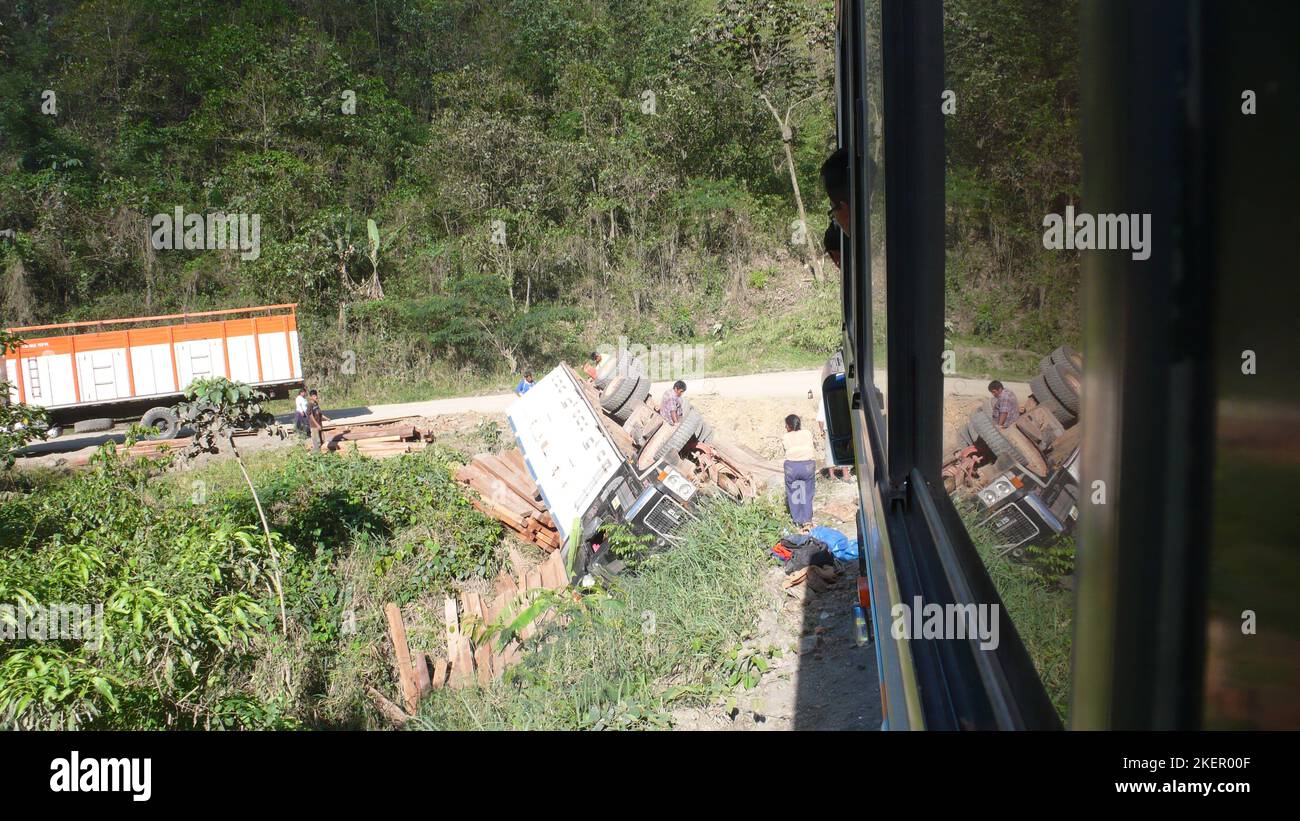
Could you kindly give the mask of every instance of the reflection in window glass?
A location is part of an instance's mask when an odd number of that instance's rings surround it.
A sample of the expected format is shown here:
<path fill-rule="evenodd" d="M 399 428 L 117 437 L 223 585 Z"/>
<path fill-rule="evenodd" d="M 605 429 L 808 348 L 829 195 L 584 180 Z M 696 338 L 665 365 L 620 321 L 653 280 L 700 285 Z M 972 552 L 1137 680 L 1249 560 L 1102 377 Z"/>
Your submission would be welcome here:
<path fill-rule="evenodd" d="M 1079 415 L 1084 358 L 1080 352 L 1079 253 L 1044 249 L 1041 231 L 1044 217 L 1078 202 L 1080 174 L 1077 1 L 995 3 L 988 0 L 949 0 L 945 5 L 946 90 L 940 101 L 946 124 L 946 246 L 944 478 L 1055 705 L 1068 718 L 1075 523 L 1079 514 Z"/>

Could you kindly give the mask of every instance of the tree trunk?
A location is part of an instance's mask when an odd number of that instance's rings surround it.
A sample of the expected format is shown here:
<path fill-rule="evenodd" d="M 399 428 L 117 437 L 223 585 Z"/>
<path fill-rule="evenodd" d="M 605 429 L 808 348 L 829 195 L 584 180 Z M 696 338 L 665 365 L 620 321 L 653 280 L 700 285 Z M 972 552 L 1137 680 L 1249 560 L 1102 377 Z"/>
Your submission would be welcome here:
<path fill-rule="evenodd" d="M 808 223 L 800 188 L 798 183 L 791 145 L 791 133 L 788 125 L 783 125 L 783 147 L 787 166 L 797 207 L 800 223 L 803 227 L 804 237 L 810 256 L 810 263 L 812 267 L 815 281 L 821 282 L 823 277 L 820 261 L 820 255 L 813 241 L 813 232 Z"/>

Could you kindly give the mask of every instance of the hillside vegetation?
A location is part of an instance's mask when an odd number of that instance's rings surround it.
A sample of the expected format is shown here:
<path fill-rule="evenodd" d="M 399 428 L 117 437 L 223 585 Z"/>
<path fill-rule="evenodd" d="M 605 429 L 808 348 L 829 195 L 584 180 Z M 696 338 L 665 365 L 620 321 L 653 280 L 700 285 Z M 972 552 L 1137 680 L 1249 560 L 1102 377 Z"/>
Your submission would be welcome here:
<path fill-rule="evenodd" d="M 838 344 L 835 270 L 815 251 L 826 223 L 816 169 L 833 144 L 829 1 L 785 0 L 754 5 L 742 0 L 377 0 L 373 2 L 52 0 L 0 7 L 0 227 L 15 234 L 0 241 L 0 315 L 6 325 L 289 302 L 300 303 L 308 379 L 342 398 L 411 397 L 492 384 L 525 367 L 543 368 L 624 336 L 644 344 L 714 344 L 721 368 L 814 363 Z M 1035 0 L 1006 7 L 984 0 L 947 2 L 949 74 L 959 107 L 949 119 L 949 317 L 957 334 L 981 344 L 1043 352 L 1074 334 L 1078 265 L 1047 256 L 1038 240 L 1042 214 L 1077 195 L 1077 40 L 1074 2 Z M 259 251 L 159 249 L 152 220 L 179 208 L 187 214 L 245 214 L 259 217 Z"/>

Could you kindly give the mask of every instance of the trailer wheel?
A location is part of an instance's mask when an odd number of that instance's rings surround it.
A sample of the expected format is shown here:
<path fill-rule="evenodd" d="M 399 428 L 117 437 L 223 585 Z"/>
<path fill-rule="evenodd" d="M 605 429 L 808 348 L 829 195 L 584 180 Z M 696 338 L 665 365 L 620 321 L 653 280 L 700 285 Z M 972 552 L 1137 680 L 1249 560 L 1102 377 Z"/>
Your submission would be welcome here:
<path fill-rule="evenodd" d="M 696 437 L 697 441 L 704 444 L 710 443 L 714 437 L 714 430 L 712 425 L 707 422 L 703 422 Z"/>
<path fill-rule="evenodd" d="M 112 418 L 95 418 L 79 421 L 74 424 L 74 432 L 79 433 L 86 433 L 107 431 L 112 429 L 114 422 Z"/>
<path fill-rule="evenodd" d="M 618 361 L 617 357 L 611 356 L 603 358 L 596 368 L 596 375 L 593 380 L 594 386 L 598 389 L 603 391 L 612 381 L 618 373 Z"/>
<path fill-rule="evenodd" d="M 628 397 L 636 386 L 637 378 L 630 376 L 619 375 L 612 378 L 603 390 L 600 399 L 601 408 L 611 415 L 625 404 Z"/>
<path fill-rule="evenodd" d="M 1083 362 L 1082 355 L 1076 350 L 1068 346 L 1061 346 L 1051 352 L 1047 358 L 1055 365 L 1065 365 L 1082 374 L 1083 366 Z"/>
<path fill-rule="evenodd" d="M 664 425 L 652 436 L 643 449 L 637 463 L 638 469 L 643 470 L 651 466 L 656 462 L 667 457 L 677 455 L 698 432 L 702 424 L 702 416 L 696 411 L 692 410 L 686 414 L 676 426 Z"/>
<path fill-rule="evenodd" d="M 152 430 L 149 439 L 168 439 L 175 438 L 179 431 L 179 420 L 176 414 L 170 408 L 162 407 L 150 408 L 143 416 L 140 422 L 143 426 Z"/>
<path fill-rule="evenodd" d="M 1073 373 L 1068 374 L 1062 366 L 1058 365 L 1042 369 L 1041 374 L 1046 381 L 1051 393 L 1073 414 L 1077 416 L 1079 412 L 1079 388 L 1081 384 Z"/>
<path fill-rule="evenodd" d="M 1074 424 L 1077 420 L 1077 415 L 1073 413 L 1052 394 L 1044 377 L 1040 375 L 1030 379 L 1031 389 L 1035 398 L 1052 413 L 1063 426 L 1068 427 Z"/>
<path fill-rule="evenodd" d="M 979 436 L 996 456 L 1007 457 L 1026 468 L 1041 478 L 1047 476 L 1047 468 L 1045 460 L 1025 435 L 1014 427 L 1003 429 L 997 426 L 991 416 L 981 410 L 973 413 L 970 418 L 972 424 Z"/>

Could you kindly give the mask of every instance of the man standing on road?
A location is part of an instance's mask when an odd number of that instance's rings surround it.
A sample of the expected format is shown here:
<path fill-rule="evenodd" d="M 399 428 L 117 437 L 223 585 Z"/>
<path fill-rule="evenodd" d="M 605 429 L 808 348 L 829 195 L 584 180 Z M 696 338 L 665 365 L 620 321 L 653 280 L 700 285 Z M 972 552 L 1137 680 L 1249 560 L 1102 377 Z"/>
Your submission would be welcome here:
<path fill-rule="evenodd" d="M 1020 415 L 1018 399 L 1013 392 L 1005 388 L 1000 381 L 995 380 L 988 384 L 989 391 L 993 397 L 992 415 L 995 422 L 1001 428 L 1007 428 L 1014 424 Z"/>
<path fill-rule="evenodd" d="M 526 371 L 515 389 L 517 395 L 522 396 L 533 386 L 534 382 L 533 372 L 529 371 Z"/>
<path fill-rule="evenodd" d="M 324 416 L 320 407 L 318 393 L 315 389 L 310 391 L 307 412 L 307 419 L 311 436 L 313 453 L 320 453 L 323 445 L 323 422 L 330 421 L 329 417 Z"/>
<path fill-rule="evenodd" d="M 681 421 L 683 414 L 683 405 L 681 397 L 686 392 L 686 384 L 681 380 L 677 380 L 672 387 L 667 390 L 661 399 L 660 414 L 667 424 L 675 425 Z"/>
<path fill-rule="evenodd" d="M 295 432 L 299 438 L 305 438 L 308 434 L 308 424 L 307 420 L 308 402 L 307 392 L 305 388 L 301 388 L 298 393 L 295 399 Z"/>

